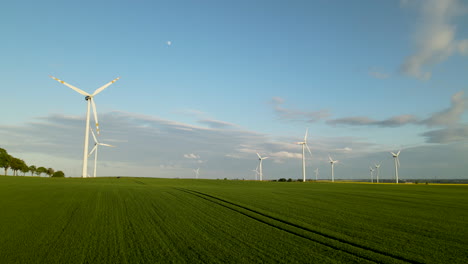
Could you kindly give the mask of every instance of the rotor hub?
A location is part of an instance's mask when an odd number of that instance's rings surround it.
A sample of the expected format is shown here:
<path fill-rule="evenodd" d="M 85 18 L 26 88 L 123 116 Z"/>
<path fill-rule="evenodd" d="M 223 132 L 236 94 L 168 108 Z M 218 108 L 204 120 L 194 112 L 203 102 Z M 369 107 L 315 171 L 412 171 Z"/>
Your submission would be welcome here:
<path fill-rule="evenodd" d="M 87 102 L 90 98 L 91 100 L 91 96 L 86 96 L 85 99 Z"/>

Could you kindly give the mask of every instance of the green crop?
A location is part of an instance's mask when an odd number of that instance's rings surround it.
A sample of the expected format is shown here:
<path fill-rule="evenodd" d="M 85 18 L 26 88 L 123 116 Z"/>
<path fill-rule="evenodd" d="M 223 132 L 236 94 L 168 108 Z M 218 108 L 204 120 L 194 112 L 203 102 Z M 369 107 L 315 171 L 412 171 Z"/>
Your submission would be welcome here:
<path fill-rule="evenodd" d="M 0 177 L 0 263 L 376 263 L 466 263 L 468 259 L 468 186 L 319 183 L 294 183 L 133 178 L 64 179 L 17 177 Z"/>

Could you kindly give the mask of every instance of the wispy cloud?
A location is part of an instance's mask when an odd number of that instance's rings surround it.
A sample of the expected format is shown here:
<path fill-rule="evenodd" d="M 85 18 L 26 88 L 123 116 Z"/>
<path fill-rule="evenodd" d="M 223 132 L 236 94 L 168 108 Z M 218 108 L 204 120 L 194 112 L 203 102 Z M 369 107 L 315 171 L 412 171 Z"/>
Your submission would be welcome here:
<path fill-rule="evenodd" d="M 333 125 L 340 125 L 363 126 L 367 126 L 390 127 L 397 127 L 409 124 L 416 124 L 419 122 L 417 117 L 410 115 L 401 115 L 382 120 L 375 120 L 368 117 L 361 116 L 357 117 L 348 117 L 330 120 L 327 121 L 328 124 Z"/>
<path fill-rule="evenodd" d="M 189 153 L 191 154 L 185 154 L 184 155 L 183 154 L 184 158 L 189 159 L 200 159 L 200 156 L 193 153 Z"/>
<path fill-rule="evenodd" d="M 329 110 L 309 111 L 305 111 L 290 109 L 283 107 L 285 100 L 280 97 L 273 97 L 271 101 L 275 112 L 280 120 L 291 121 L 296 121 L 309 122 L 309 123 L 318 121 L 322 119 L 326 118 L 330 116 Z"/>
<path fill-rule="evenodd" d="M 451 98 L 451 105 L 445 109 L 434 113 L 429 117 L 424 120 L 413 115 L 401 115 L 382 120 L 375 120 L 365 116 L 340 118 L 326 121 L 329 125 L 366 126 L 389 127 L 398 127 L 406 125 L 416 125 L 430 127 L 445 127 L 442 129 L 426 132 L 420 135 L 426 138 L 427 143 L 445 143 L 464 140 L 468 139 L 468 137 L 466 133 L 468 125 L 461 123 L 461 118 L 468 108 L 468 99 L 464 96 L 464 92 L 461 91 L 454 94 Z"/>
<path fill-rule="evenodd" d="M 202 119 L 197 122 L 208 126 L 212 128 L 217 128 L 221 129 L 226 128 L 231 128 L 236 127 L 236 125 L 232 123 L 222 121 L 211 119 Z"/>
<path fill-rule="evenodd" d="M 401 67 L 404 74 L 423 80 L 428 80 L 431 76 L 431 72 L 427 68 L 433 65 L 441 62 L 445 60 L 450 56 L 456 54 L 468 55 L 468 39 L 457 40 L 456 36 L 457 32 L 457 26 L 453 21 L 455 17 L 466 13 L 466 8 L 459 0 L 426 0 L 424 1 L 411 1 L 417 4 L 417 7 L 421 15 L 421 21 L 414 36 L 416 49 L 415 53 L 407 57 Z M 401 1 L 402 6 L 409 6 L 410 1 Z"/>
<path fill-rule="evenodd" d="M 426 125 L 430 127 L 435 126 L 450 126 L 455 125 L 459 123 L 462 115 L 468 108 L 468 99 L 464 97 L 464 91 L 461 91 L 454 94 L 451 98 L 451 103 L 450 107 L 439 112 L 435 113 L 426 119 L 421 121 L 421 123 Z"/>
<path fill-rule="evenodd" d="M 370 76 L 371 76 L 377 79 L 386 79 L 390 77 L 390 74 L 373 68 L 371 68 L 368 72 Z"/>

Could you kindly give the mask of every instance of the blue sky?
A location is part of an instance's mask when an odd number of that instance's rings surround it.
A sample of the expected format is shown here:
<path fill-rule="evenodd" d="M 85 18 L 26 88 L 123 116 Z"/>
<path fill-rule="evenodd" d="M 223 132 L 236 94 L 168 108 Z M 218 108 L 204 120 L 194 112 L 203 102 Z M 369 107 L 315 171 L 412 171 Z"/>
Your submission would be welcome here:
<path fill-rule="evenodd" d="M 89 92 L 117 77 L 122 78 L 95 98 L 102 130 L 101 141 L 116 144 L 118 149 L 101 149 L 99 175 L 121 175 L 193 178 L 192 168 L 201 167 L 200 176 L 210 178 L 250 178 L 257 164 L 255 151 L 272 157 L 264 163 L 266 179 L 300 177 L 300 147 L 292 143 L 300 140 L 308 127 L 313 157 L 308 160 L 308 176 L 312 177 L 312 169 L 319 167 L 324 179 L 330 176 L 326 155 L 330 154 L 343 162 L 336 172 L 336 178 L 367 178 L 369 164 L 382 161 L 383 178 L 392 178 L 391 151 L 402 149 L 400 174 L 405 178 L 462 178 L 467 176 L 468 126 L 467 103 L 468 71 L 468 4 L 464 1 L 449 0 L 363 1 L 318 1 L 40 1 L 8 2 L 0 9 L 0 28 L 4 38 L 0 44 L 2 106 L 4 113 L 0 127 L 0 146 L 29 163 L 63 169 L 68 176 L 78 176 L 81 167 L 85 106 L 82 96 L 48 77 L 52 75 Z"/>

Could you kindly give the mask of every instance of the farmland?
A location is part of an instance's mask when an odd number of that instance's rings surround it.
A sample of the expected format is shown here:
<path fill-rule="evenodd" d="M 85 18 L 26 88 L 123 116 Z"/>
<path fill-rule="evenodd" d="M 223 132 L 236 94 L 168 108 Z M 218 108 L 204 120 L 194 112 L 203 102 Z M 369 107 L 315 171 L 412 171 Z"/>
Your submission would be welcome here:
<path fill-rule="evenodd" d="M 0 263 L 263 263 L 466 263 L 468 258 L 468 186 L 369 184 L 345 183 L 290 183 L 208 180 L 132 178 L 58 179 L 27 177 L 0 177 Z"/>

